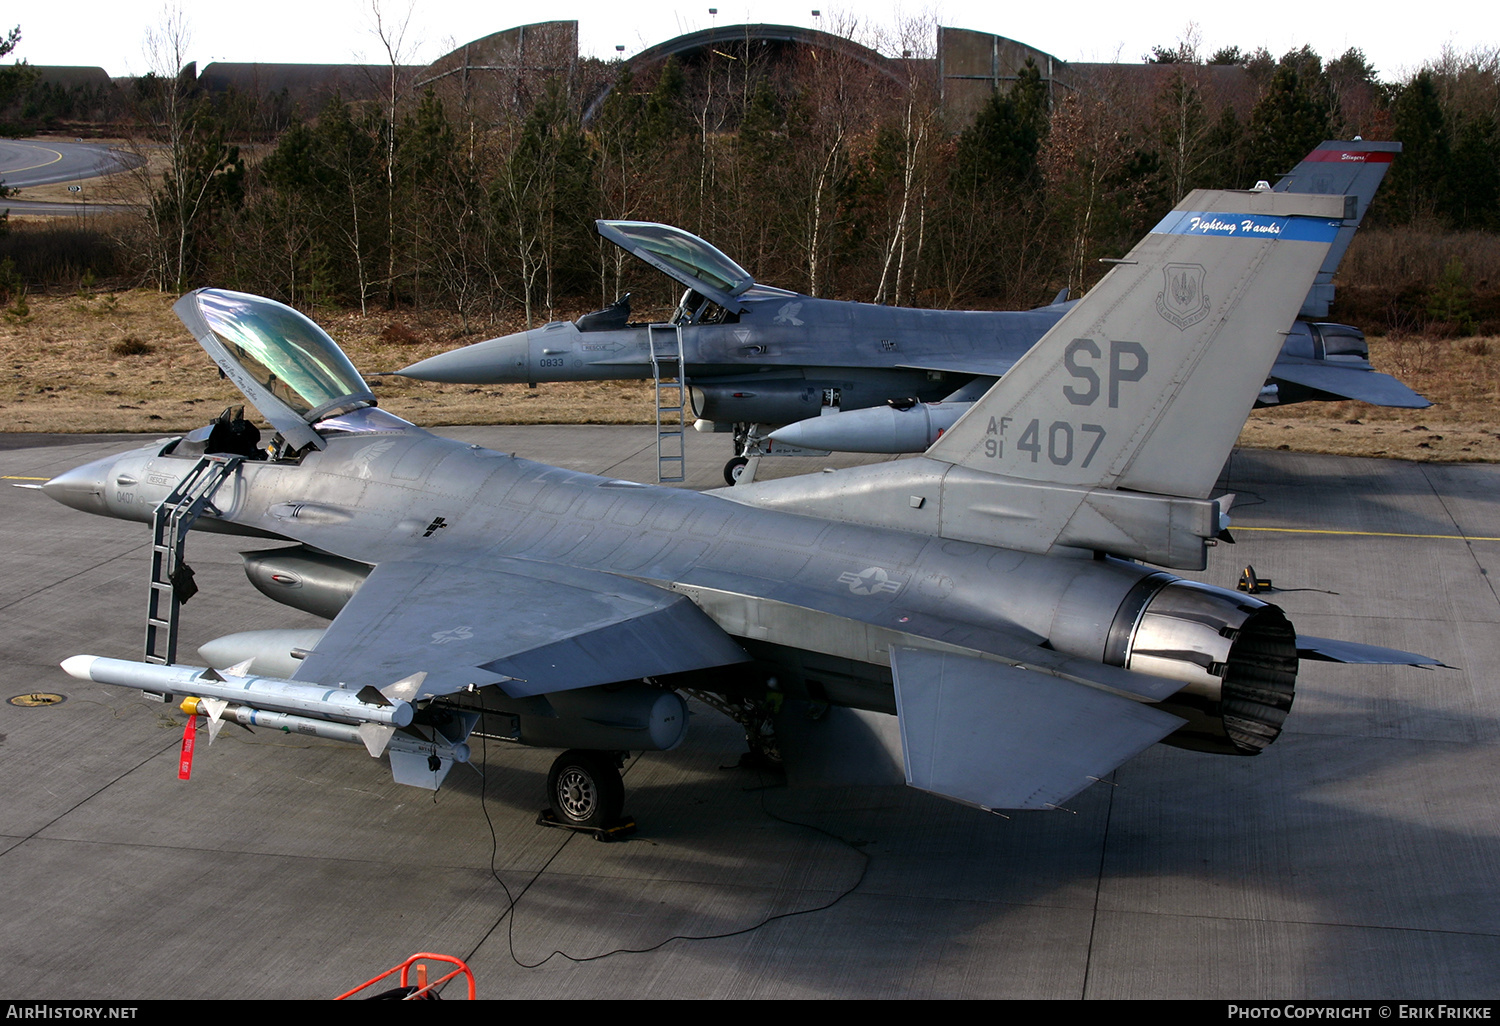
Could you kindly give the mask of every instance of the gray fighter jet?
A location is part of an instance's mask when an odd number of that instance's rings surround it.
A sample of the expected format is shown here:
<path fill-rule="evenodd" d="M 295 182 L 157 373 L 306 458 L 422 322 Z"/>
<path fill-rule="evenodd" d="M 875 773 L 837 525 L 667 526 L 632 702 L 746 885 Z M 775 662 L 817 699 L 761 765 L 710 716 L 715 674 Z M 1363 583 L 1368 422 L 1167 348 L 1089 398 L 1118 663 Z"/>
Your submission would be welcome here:
<path fill-rule="evenodd" d="M 77 655 L 63 664 L 76 677 L 178 697 L 210 722 L 263 723 L 388 752 L 398 781 L 436 788 L 475 732 L 523 744 L 567 748 L 550 771 L 546 798 L 560 824 L 607 829 L 622 812 L 619 752 L 672 749 L 686 729 L 684 691 L 736 717 L 763 749 L 775 749 L 794 778 L 900 782 L 986 810 L 1052 808 L 1156 741 L 1217 753 L 1254 755 L 1275 740 L 1291 705 L 1300 659 L 1435 664 L 1424 656 L 1298 635 L 1281 610 L 1252 596 L 1189 582 L 1158 568 L 1201 569 L 1228 521 L 1214 482 L 1281 346 L 1276 326 L 1291 323 L 1348 211 L 1344 198 L 1253 192 L 1194 192 L 921 458 L 701 493 L 588 476 L 437 437 L 382 410 L 333 340 L 300 313 L 265 299 L 208 289 L 186 295 L 174 308 L 196 338 L 279 433 L 267 449 L 230 413 L 201 431 L 84 465 L 44 484 L 46 494 L 78 510 L 152 523 L 156 534 L 145 662 Z M 196 526 L 290 543 L 246 555 L 247 573 L 266 595 L 333 619 L 326 630 L 230 635 L 202 648 L 212 670 L 176 663 L 175 602 L 190 584 L 181 546 Z"/>
<path fill-rule="evenodd" d="M 823 454 L 832 449 L 883 452 L 921 452 L 1073 306 L 1063 301 L 1032 311 L 955 311 L 905 308 L 818 299 L 755 282 L 747 271 L 706 241 L 679 229 L 657 223 L 596 221 L 599 234 L 686 286 L 674 316 L 664 324 L 630 323 L 630 297 L 583 317 L 479 343 L 418 362 L 397 372 L 408 377 L 445 382 L 499 383 L 627 378 L 684 379 L 700 429 L 735 430 L 738 454 L 725 466 L 725 482 L 734 483 L 751 458 L 768 454 Z M 1351 398 L 1380 405 L 1421 408 L 1430 404 L 1393 377 L 1372 370 L 1364 335 L 1355 327 L 1326 323 L 1333 271 L 1400 143 L 1325 142 L 1274 190 L 1357 197 L 1356 216 L 1339 234 L 1300 313 L 1275 329 L 1284 336 L 1280 352 L 1256 399 L 1259 405 Z M 676 412 L 683 400 L 679 388 L 659 393 L 658 408 Z M 855 418 L 826 416 L 854 410 L 871 410 Z M 680 465 L 663 460 L 666 481 Z"/>

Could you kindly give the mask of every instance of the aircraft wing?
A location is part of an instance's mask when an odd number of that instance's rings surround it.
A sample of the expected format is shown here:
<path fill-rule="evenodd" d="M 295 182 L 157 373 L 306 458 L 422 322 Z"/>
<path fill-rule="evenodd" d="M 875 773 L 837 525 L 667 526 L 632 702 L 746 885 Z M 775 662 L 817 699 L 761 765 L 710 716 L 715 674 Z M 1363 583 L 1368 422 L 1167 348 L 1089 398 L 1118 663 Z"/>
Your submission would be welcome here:
<path fill-rule="evenodd" d="M 321 683 L 395 681 L 419 673 L 426 674 L 412 700 L 455 692 L 471 685 L 495 684 L 515 698 L 745 661 L 748 655 L 687 598 L 615 575 L 517 559 L 486 559 L 483 567 L 400 560 L 381 562 L 339 614 L 293 677 Z"/>
<path fill-rule="evenodd" d="M 1345 366 L 1327 360 L 1312 360 L 1282 356 L 1272 367 L 1270 379 L 1283 381 L 1338 397 L 1389 407 L 1421 409 L 1433 404 L 1393 376 L 1356 366 Z"/>

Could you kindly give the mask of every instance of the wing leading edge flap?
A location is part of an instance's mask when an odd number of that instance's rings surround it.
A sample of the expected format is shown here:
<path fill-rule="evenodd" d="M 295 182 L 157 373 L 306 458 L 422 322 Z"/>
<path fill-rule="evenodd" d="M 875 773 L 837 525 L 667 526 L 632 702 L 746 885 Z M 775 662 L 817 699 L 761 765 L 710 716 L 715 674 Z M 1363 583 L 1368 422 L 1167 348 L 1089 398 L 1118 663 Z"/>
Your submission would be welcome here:
<path fill-rule="evenodd" d="M 472 685 L 496 684 L 514 698 L 742 662 L 749 657 L 690 600 L 654 586 L 599 572 L 520 560 L 498 559 L 481 568 L 399 560 L 378 565 L 295 673 L 295 679 L 355 685 L 388 683 L 418 673 L 427 674 L 413 700 L 451 693 Z"/>
<path fill-rule="evenodd" d="M 891 658 L 907 784 L 986 810 L 1053 808 L 1186 722 L 1155 707 L 1038 672 L 963 655 L 892 646 Z"/>

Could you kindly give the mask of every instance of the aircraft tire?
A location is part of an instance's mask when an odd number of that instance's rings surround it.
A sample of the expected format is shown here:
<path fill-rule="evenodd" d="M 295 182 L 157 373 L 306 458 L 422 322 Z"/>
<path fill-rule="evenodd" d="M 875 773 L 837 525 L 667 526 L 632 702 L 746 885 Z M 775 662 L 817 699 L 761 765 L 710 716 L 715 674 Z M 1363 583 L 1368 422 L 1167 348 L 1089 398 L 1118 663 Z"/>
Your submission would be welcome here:
<path fill-rule="evenodd" d="M 724 467 L 723 474 L 726 483 L 731 486 L 736 484 L 749 461 L 748 456 L 737 456 L 727 461 Z"/>
<path fill-rule="evenodd" d="M 624 790 L 623 783 L 611 755 L 603 752 L 576 749 L 566 751 L 555 760 L 548 775 L 547 792 L 550 808 L 559 820 L 577 826 L 600 828 L 615 824 L 622 814 Z"/>

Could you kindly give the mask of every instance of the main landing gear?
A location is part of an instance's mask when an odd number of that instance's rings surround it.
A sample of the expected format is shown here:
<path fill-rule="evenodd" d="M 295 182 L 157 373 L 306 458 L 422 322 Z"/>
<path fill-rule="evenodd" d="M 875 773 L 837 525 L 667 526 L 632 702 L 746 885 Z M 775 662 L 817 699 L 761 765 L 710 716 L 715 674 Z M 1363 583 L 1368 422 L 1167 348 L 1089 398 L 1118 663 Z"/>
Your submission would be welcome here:
<path fill-rule="evenodd" d="M 635 820 L 623 816 L 624 785 L 619 772 L 623 753 L 573 749 L 565 752 L 555 760 L 548 775 L 547 786 L 548 809 L 543 811 L 538 820 L 540 824 L 589 832 L 599 840 L 606 841 L 634 833 Z"/>

